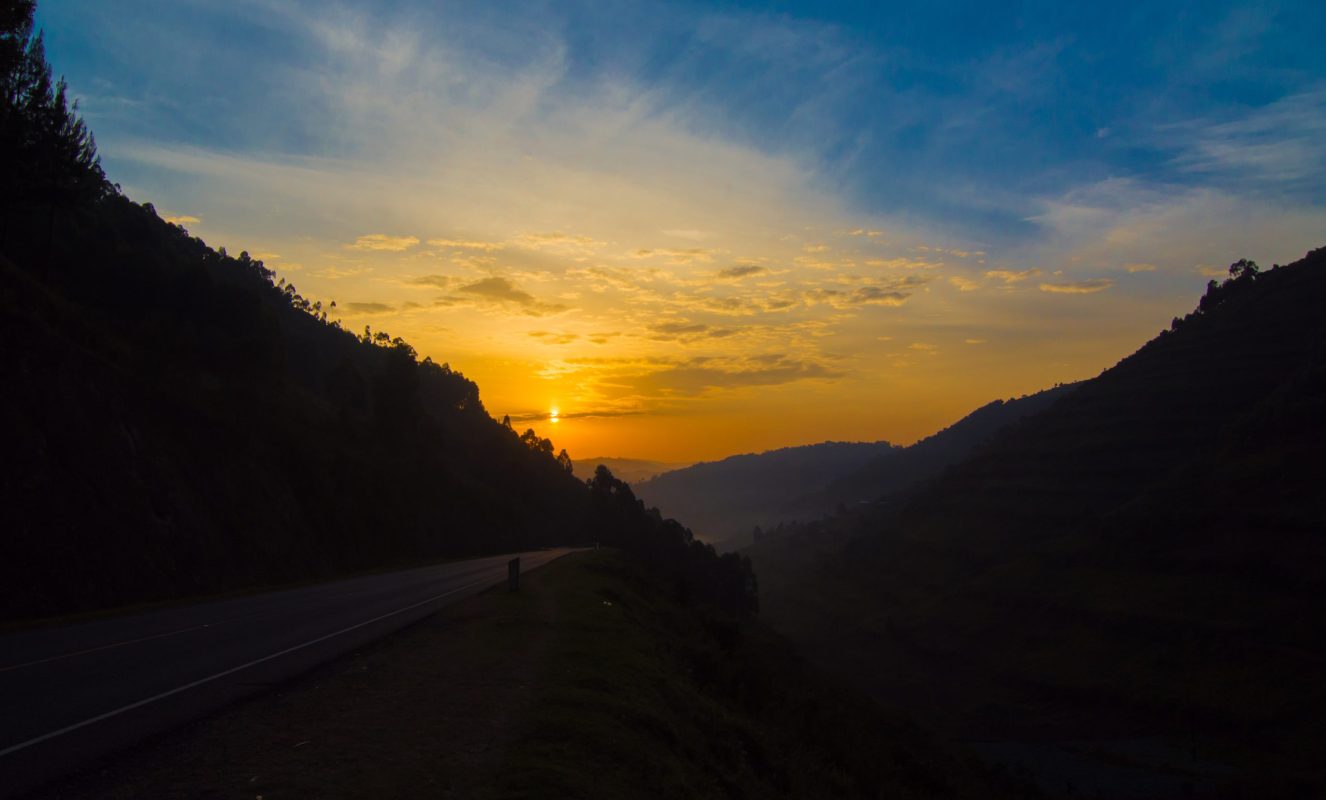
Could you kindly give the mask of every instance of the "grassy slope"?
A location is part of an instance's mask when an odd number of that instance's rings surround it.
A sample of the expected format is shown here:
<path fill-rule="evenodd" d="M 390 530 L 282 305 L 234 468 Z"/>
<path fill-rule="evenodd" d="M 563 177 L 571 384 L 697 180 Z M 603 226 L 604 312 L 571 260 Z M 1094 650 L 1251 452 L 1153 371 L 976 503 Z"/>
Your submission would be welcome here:
<path fill-rule="evenodd" d="M 142 747 L 41 793 L 39 797 L 478 797 L 1019 797 L 1013 783 L 948 752 L 914 725 L 884 713 L 861 696 L 829 686 L 773 636 L 756 630 L 741 637 L 719 620 L 678 605 L 615 553 L 605 551 L 569 557 L 526 576 L 520 593 L 490 592 L 446 609 L 396 636 Z"/>

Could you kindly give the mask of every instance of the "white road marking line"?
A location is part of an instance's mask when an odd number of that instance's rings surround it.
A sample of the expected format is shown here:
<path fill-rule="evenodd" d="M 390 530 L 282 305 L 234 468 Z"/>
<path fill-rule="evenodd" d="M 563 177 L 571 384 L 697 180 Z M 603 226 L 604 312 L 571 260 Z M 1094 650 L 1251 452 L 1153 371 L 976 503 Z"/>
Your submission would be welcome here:
<path fill-rule="evenodd" d="M 233 620 L 223 620 L 215 623 L 208 623 L 196 626 L 145 636 L 104 645 L 17 664 L 0 668 L 0 673 L 30 667 L 110 649 L 156 639 L 168 637 L 190 632 L 229 622 Z"/>
<path fill-rule="evenodd" d="M 351 631 L 471 588 L 491 581 L 480 580 L 399 609 L 254 660 L 116 709 L 31 739 L 0 751 L 1 758 L 36 744 L 93 724 L 240 671 L 305 648 Z"/>
<path fill-rule="evenodd" d="M 257 616 L 271 612 L 261 609 L 256 611 L 225 618 L 208 623 L 161 633 L 149 635 L 72 652 L 60 654 L 22 663 L 0 667 L 0 673 L 30 667 L 151 640 L 178 635 Z M 492 568 L 487 565 L 444 577 L 457 577 L 464 574 L 478 572 Z M 365 578 L 351 578 L 347 582 L 361 581 Z M 433 569 L 433 567 L 418 568 L 418 571 Z M 303 591 L 302 588 L 289 591 Z M 437 580 L 445 576 L 437 576 Z"/>

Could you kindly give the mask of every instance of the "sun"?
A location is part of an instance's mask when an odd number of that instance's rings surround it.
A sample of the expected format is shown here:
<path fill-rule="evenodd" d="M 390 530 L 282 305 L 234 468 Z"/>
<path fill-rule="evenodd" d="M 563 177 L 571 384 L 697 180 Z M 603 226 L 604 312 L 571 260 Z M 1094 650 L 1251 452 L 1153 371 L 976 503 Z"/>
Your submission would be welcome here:
<path fill-rule="evenodd" d="M 557 407 L 553 407 L 550 409 L 549 416 L 550 422 L 555 424 L 559 422 L 560 416 L 560 411 Z"/>

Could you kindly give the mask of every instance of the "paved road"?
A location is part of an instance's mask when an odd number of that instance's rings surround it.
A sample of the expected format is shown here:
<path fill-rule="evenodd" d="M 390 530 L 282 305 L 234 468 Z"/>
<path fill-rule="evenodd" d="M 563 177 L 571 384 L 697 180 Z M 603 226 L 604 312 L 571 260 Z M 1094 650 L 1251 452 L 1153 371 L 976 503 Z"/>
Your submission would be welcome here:
<path fill-rule="evenodd" d="M 447 603 L 462 599 L 505 579 L 509 555 L 459 562 L 46 629 L 0 636 L 0 796 L 14 795 L 40 782 L 290 677 L 424 617 Z M 559 549 L 519 553 L 523 573 L 571 551 Z"/>

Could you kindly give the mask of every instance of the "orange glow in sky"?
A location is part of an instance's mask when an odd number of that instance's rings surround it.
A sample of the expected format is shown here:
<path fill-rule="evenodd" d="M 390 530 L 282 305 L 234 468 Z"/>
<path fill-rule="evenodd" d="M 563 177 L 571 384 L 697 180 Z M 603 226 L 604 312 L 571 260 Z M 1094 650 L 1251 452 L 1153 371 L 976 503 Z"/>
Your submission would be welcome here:
<path fill-rule="evenodd" d="M 1030 126 L 1076 96 L 1057 84 L 1053 64 L 995 57 L 954 67 L 970 79 L 970 116 L 949 104 L 955 72 L 945 67 L 934 96 L 899 94 L 881 77 L 878 142 L 891 141 L 893 121 L 924 110 L 929 139 L 858 159 L 852 147 L 822 151 L 820 142 L 869 143 L 856 112 L 869 103 L 842 77 L 894 59 L 852 51 L 861 43 L 806 21 L 698 15 L 695 42 L 721 51 L 733 66 L 726 92 L 707 83 L 707 70 L 676 72 L 698 82 L 672 85 L 624 46 L 580 63 L 575 49 L 609 37 L 563 37 L 571 25 L 453 26 L 448 15 L 465 9 L 424 4 L 401 16 L 291 2 L 270 19 L 304 55 L 301 63 L 214 45 L 199 62 L 199 81 L 230 65 L 210 91 L 249 86 L 234 102 L 203 105 L 185 126 L 177 105 L 196 99 L 187 90 L 167 104 L 120 98 L 101 84 L 102 63 L 71 47 L 109 173 L 211 245 L 258 257 L 311 300 L 337 301 L 335 314 L 348 329 L 386 331 L 476 381 L 488 413 L 548 437 L 575 459 L 606 456 L 685 462 L 832 439 L 913 442 L 988 402 L 1097 375 L 1194 307 L 1206 281 L 1239 256 L 1286 264 L 1320 243 L 1326 212 L 1291 195 L 1268 201 L 1265 132 L 1316 118 L 1321 91 L 1288 97 L 1277 114 L 1231 123 L 1122 118 L 1082 131 L 1073 144 L 1099 161 L 1092 170 L 1057 161 L 1024 140 Z M 1147 131 L 1169 156 L 1164 176 L 1109 160 L 1139 149 L 1122 137 Z M 750 100 L 778 96 L 807 70 L 796 106 L 748 108 Z M 1274 154 L 1287 159 L 1320 139 L 1311 125 Z M 1321 186 L 1292 159 L 1281 166 L 1287 186 Z M 958 158 L 983 143 L 1020 162 Z M 105 10 L 105 29 L 129 38 L 139 29 Z M 243 117 L 209 136 L 221 106 Z M 1255 167 L 1251 191 L 1228 182 Z M 987 127 L 984 116 L 1000 109 L 1002 128 Z M 1125 107 L 1168 108 L 1159 99 Z"/>

